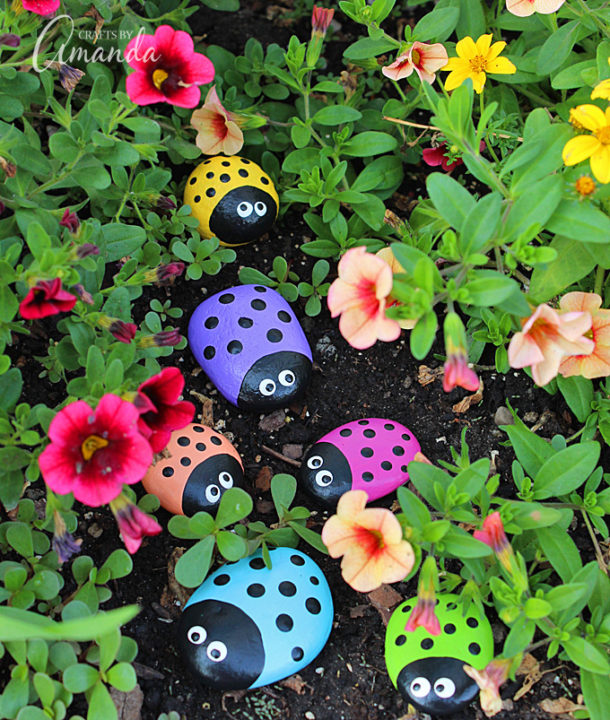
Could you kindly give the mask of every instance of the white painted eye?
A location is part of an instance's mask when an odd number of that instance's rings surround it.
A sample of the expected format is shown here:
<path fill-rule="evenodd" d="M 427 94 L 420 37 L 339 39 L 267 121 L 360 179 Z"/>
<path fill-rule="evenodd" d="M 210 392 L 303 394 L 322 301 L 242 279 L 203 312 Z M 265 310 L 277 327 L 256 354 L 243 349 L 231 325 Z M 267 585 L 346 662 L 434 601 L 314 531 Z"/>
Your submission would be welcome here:
<path fill-rule="evenodd" d="M 273 395 L 276 389 L 276 385 L 274 381 L 270 378 L 266 378 L 261 381 L 259 385 L 259 391 L 262 395 L 267 397 Z"/>
<path fill-rule="evenodd" d="M 210 503 L 216 503 L 219 499 L 221 495 L 220 489 L 216 484 L 211 484 L 206 488 L 205 493 L 206 500 Z"/>
<path fill-rule="evenodd" d="M 244 201 L 240 203 L 237 207 L 237 214 L 242 218 L 247 218 L 252 214 L 253 208 L 252 204 Z"/>
<path fill-rule="evenodd" d="M 434 691 L 437 696 L 444 699 L 451 698 L 455 693 L 455 683 L 449 678 L 439 678 L 434 685 Z"/>
<path fill-rule="evenodd" d="M 316 469 L 322 466 L 323 462 L 322 456 L 318 456 L 316 455 L 311 457 L 307 460 L 307 467 L 311 469 Z"/>
<path fill-rule="evenodd" d="M 292 386 L 296 380 L 295 374 L 289 370 L 284 370 L 280 372 L 278 377 L 280 384 L 286 387 Z"/>
<path fill-rule="evenodd" d="M 259 201 L 255 203 L 254 208 L 256 214 L 260 217 L 264 216 L 265 215 L 267 211 L 267 207 L 265 203 Z"/>
<path fill-rule="evenodd" d="M 205 628 L 198 626 L 193 626 L 188 630 L 187 637 L 190 642 L 195 645 L 199 645 L 205 642 L 207 635 Z"/>
<path fill-rule="evenodd" d="M 231 488 L 233 485 L 233 478 L 231 474 L 225 471 L 219 474 L 218 479 L 223 488 Z"/>
<path fill-rule="evenodd" d="M 334 478 L 331 472 L 327 470 L 321 470 L 316 473 L 315 480 L 316 484 L 321 487 L 326 487 L 331 484 Z"/>
<path fill-rule="evenodd" d="M 222 662 L 226 658 L 227 654 L 227 649 L 225 644 L 220 641 L 212 641 L 208 646 L 206 653 L 210 661 L 215 662 Z"/>
<path fill-rule="evenodd" d="M 431 685 L 427 678 L 423 677 L 416 677 L 411 683 L 409 691 L 412 697 L 417 698 L 421 698 L 426 697 L 429 693 L 431 689 Z"/>

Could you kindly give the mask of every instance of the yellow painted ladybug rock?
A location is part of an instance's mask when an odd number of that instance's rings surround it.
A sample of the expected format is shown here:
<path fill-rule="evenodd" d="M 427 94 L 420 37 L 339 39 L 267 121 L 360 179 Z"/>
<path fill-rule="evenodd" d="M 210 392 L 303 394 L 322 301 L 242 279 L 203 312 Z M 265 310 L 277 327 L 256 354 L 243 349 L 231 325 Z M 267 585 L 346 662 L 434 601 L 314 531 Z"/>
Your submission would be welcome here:
<path fill-rule="evenodd" d="M 205 238 L 216 236 L 224 246 L 237 246 L 250 243 L 269 231 L 278 214 L 279 199 L 273 183 L 267 174 L 254 162 L 238 156 L 217 156 L 201 162 L 187 179 L 184 195 L 184 203 L 189 205 L 193 216 L 199 220 L 199 233 Z"/>
<path fill-rule="evenodd" d="M 191 424 L 172 433 L 167 449 L 170 456 L 162 458 L 150 467 L 142 481 L 145 491 L 156 495 L 165 509 L 174 514 L 192 515 L 199 511 L 216 511 L 220 499 L 225 490 L 235 486 L 244 488 L 243 466 L 239 454 L 230 442 L 222 435 L 207 426 L 196 424 Z"/>

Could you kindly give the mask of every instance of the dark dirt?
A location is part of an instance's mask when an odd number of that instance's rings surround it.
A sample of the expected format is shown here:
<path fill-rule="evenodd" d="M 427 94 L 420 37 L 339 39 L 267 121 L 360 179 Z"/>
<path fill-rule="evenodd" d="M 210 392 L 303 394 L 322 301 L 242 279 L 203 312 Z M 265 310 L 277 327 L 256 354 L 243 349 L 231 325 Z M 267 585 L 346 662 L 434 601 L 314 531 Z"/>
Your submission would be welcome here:
<path fill-rule="evenodd" d="M 245 415 L 224 400 L 208 382 L 188 349 L 174 353 L 166 363 L 180 367 L 186 378 L 185 397 L 194 401 L 200 413 L 201 406 L 190 390 L 213 398 L 215 427 L 230 436 L 242 457 L 256 507 L 252 518 L 274 523 L 269 492 L 256 492 L 253 482 L 261 466 L 268 465 L 273 472 L 295 473 L 295 468 L 262 452 L 263 444 L 279 452 L 287 442 L 307 446 L 341 423 L 368 416 L 395 419 L 413 429 L 429 459 L 451 461 L 449 447 L 459 448 L 461 431 L 465 427 L 473 459 L 494 454 L 497 471 L 508 482 L 513 451 L 503 446 L 505 435 L 494 424 L 494 412 L 507 401 L 533 424 L 544 415 L 541 436 L 573 432 L 575 423 L 559 399 L 539 389 L 521 372 L 510 372 L 505 376 L 483 371 L 484 391 L 482 401 L 463 414 L 456 414 L 451 407 L 468 393 L 458 390 L 445 395 L 439 379 L 423 387 L 418 381 L 419 362 L 410 357 L 406 332 L 395 344 L 380 343 L 363 353 L 346 344 L 326 309 L 315 319 L 305 317 L 303 300 L 292 306 L 304 327 L 313 352 L 316 369 L 303 401 L 289 410 L 281 428 L 269 433 L 259 428 L 260 415 Z M 299 674 L 305 684 L 294 689 L 279 684 L 245 693 L 223 694 L 206 689 L 185 672 L 174 645 L 176 608 L 161 598 L 168 581 L 168 562 L 176 547 L 189 547 L 188 541 L 179 541 L 166 532 L 147 540 L 135 556 L 133 574 L 113 584 L 114 597 L 107 607 L 137 602 L 143 610 L 124 630 L 138 641 L 137 671 L 144 695 L 143 720 L 155 720 L 160 713 L 174 710 L 190 720 L 232 718 L 251 720 L 302 718 L 309 720 L 351 720 L 406 719 L 407 705 L 393 688 L 386 673 L 383 648 L 385 630 L 380 617 L 365 596 L 351 590 L 341 578 L 339 563 L 301 545 L 320 565 L 329 580 L 335 603 L 335 624 L 329 641 L 319 657 Z M 239 283 L 237 273 L 242 264 L 269 272 L 274 255 L 283 255 L 302 279 L 308 279 L 313 261 L 298 249 L 311 234 L 298 212 L 290 211 L 264 241 L 238 250 L 238 262 L 224 268 L 218 276 L 192 283 L 180 278 L 172 287 L 147 290 L 138 304 L 145 308 L 153 296 L 185 310 L 177 325 L 184 335 L 192 312 L 205 296 Z M 202 12 L 191 18 L 194 33 L 239 53 L 248 37 L 285 44 L 294 28 L 282 23 L 282 14 L 274 16 L 265 2 L 242 2 L 243 9 L 238 14 Z M 579 689 L 575 672 L 554 660 L 542 667 L 549 671 L 521 701 L 497 716 L 498 720 L 547 720 L 552 717 L 537 707 L 542 698 L 568 695 L 575 701 Z M 24 399 L 34 404 L 40 396 L 42 387 L 47 404 L 60 403 L 59 388 L 39 379 L 40 366 L 29 358 L 46 354 L 47 334 L 58 339 L 52 323 L 42 323 L 31 338 L 18 337 L 13 357 L 23 357 Z M 77 534 L 84 539 L 82 552 L 93 556 L 99 564 L 115 547 L 122 547 L 110 512 L 96 509 L 84 518 Z M 455 717 L 461 720 L 479 720 L 484 717 L 477 704 Z M 393 586 L 404 598 L 416 594 L 416 581 Z M 504 687 L 503 697 L 512 698 L 521 684 L 521 680 Z M 350 42 L 349 25 L 342 20 L 339 42 Z M 104 532 L 94 540 L 87 530 L 95 521 Z M 319 532 L 326 515 L 318 512 L 311 527 Z M 500 642 L 506 629 L 490 614 Z M 156 516 L 165 529 L 170 516 L 161 509 Z M 431 353 L 424 363 L 436 369 L 442 365 Z M 417 194 L 412 184 L 399 189 L 403 195 Z M 298 493 L 296 504 L 312 505 L 310 499 Z M 438 342 L 432 352 L 443 353 Z"/>

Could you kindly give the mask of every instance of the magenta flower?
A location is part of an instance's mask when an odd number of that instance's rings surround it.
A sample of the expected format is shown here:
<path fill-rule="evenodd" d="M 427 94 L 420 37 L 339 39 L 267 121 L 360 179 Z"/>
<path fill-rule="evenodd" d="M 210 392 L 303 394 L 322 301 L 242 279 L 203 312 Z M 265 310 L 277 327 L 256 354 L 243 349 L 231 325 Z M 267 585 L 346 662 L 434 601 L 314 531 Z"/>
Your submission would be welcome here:
<path fill-rule="evenodd" d="M 151 517 L 142 511 L 123 494 L 121 493 L 116 499 L 110 502 L 110 507 L 117 521 L 120 533 L 126 548 L 130 554 L 134 554 L 140 547 L 142 540 L 145 536 L 153 536 L 159 534 L 162 530 L 161 526 Z"/>
<path fill-rule="evenodd" d="M 43 16 L 47 16 L 52 14 L 60 7 L 60 0 L 22 0 L 23 8 L 27 11 Z"/>
<path fill-rule="evenodd" d="M 134 405 L 113 394 L 107 394 L 101 398 L 95 411 L 82 399 L 70 404 L 61 410 L 52 421 L 49 428 L 50 443 L 40 455 L 39 464 L 43 478 L 51 490 L 60 494 L 74 493 L 75 499 L 91 507 L 96 507 L 111 501 L 119 495 L 123 485 L 138 482 L 145 474 L 152 461 L 152 451 L 148 442 L 138 431 L 139 412 Z"/>
<path fill-rule="evenodd" d="M 177 31 L 166 24 L 157 28 L 154 35 L 138 35 L 129 42 L 125 50 L 125 60 L 135 71 L 126 78 L 126 90 L 130 100 L 139 105 L 147 105 L 160 102 L 166 102 L 180 107 L 191 108 L 196 106 L 200 99 L 199 85 L 211 82 L 214 76 L 214 68 L 212 62 L 202 54 L 194 52 L 193 41 L 190 35 L 183 31 Z"/>
<path fill-rule="evenodd" d="M 456 158 L 451 161 L 447 155 L 447 143 L 442 143 L 436 147 L 432 147 L 423 149 L 423 159 L 426 164 L 430 166 L 441 166 L 443 171 L 450 173 L 455 168 L 464 163 L 461 158 Z"/>
<path fill-rule="evenodd" d="M 62 288 L 62 281 L 58 278 L 51 280 L 39 280 L 29 291 L 18 307 L 22 317 L 26 319 L 38 319 L 60 313 L 69 311 L 73 308 L 77 301 L 76 297 Z"/>
<path fill-rule="evenodd" d="M 78 229 L 80 225 L 80 222 L 77 215 L 69 210 L 69 208 L 66 208 L 60 221 L 59 220 L 59 225 L 68 229 L 70 233 L 74 234 Z"/>
<path fill-rule="evenodd" d="M 104 316 L 99 320 L 99 324 L 110 332 L 116 340 L 128 344 L 134 339 L 137 331 L 137 326 L 133 323 L 128 323 L 118 319 L 108 316 Z"/>

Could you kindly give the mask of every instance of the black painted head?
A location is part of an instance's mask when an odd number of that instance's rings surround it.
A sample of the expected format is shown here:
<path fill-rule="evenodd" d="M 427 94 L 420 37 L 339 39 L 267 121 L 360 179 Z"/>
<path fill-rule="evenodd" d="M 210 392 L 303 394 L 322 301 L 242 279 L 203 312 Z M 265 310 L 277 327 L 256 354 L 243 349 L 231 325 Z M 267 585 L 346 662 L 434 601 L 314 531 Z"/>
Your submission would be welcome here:
<path fill-rule="evenodd" d="M 263 670 L 265 657 L 261 633 L 252 619 L 236 606 L 217 600 L 204 600 L 187 607 L 181 617 L 178 627 L 178 648 L 188 668 L 207 685 L 213 689 L 224 690 L 246 689 L 254 683 Z"/>
<path fill-rule="evenodd" d="M 281 351 L 263 357 L 256 361 L 246 374 L 241 385 L 237 403 L 240 408 L 265 411 L 283 407 L 289 404 L 301 395 L 309 382 L 311 371 L 311 360 L 306 356 L 300 353 L 291 351 Z"/>
<path fill-rule="evenodd" d="M 478 686 L 463 670 L 464 661 L 454 658 L 440 657 L 429 657 L 412 662 L 402 669 L 397 678 L 397 687 L 405 699 L 421 711 L 436 716 L 446 716 L 457 712 L 475 699 L 479 690 Z"/>
<path fill-rule="evenodd" d="M 199 511 L 206 511 L 215 510 L 224 491 L 232 487 L 244 487 L 243 470 L 236 458 L 227 454 L 220 454 L 208 458 L 196 466 L 191 473 L 184 488 L 182 498 L 182 508 L 185 515 L 192 515 Z"/>
<path fill-rule="evenodd" d="M 305 456 L 301 465 L 300 475 L 303 486 L 307 492 L 329 507 L 334 508 L 342 495 L 352 488 L 352 473 L 348 462 L 344 454 L 332 443 L 324 442 L 317 442 L 310 449 Z"/>
<path fill-rule="evenodd" d="M 229 192 L 218 202 L 211 215 L 209 224 L 211 231 L 227 245 L 241 245 L 255 240 L 270 230 L 275 220 L 277 213 L 277 206 L 273 197 L 263 190 L 253 186 L 242 186 L 234 189 Z"/>

